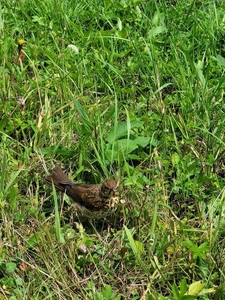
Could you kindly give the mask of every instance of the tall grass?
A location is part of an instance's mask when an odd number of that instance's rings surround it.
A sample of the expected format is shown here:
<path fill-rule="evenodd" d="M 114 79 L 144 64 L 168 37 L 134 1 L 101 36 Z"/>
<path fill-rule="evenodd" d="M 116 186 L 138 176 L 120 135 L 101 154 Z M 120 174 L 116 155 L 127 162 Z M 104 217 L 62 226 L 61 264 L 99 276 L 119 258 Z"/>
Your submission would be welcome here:
<path fill-rule="evenodd" d="M 0 169 L 0 220 L 1 224 L 0 245 L 0 297 L 10 299 L 222 299 L 224 292 L 224 152 L 224 56 L 224 5 L 222 1 L 110 1 L 61 1 L 53 0 L 46 2 L 4 0 L 0 6 L 1 57 L 0 100 L 1 109 L 0 126 L 0 157 L 2 162 Z M 70 178 L 78 182 L 100 183 L 106 178 L 117 178 L 120 182 L 120 205 L 115 215 L 94 224 L 95 231 L 87 221 L 75 218 L 68 200 L 44 184 L 44 177 L 56 165 L 61 165 Z M 18 65 L 17 40 L 22 38 L 26 40 L 23 63 Z M 72 44 L 80 50 L 78 54 L 66 46 Z"/>

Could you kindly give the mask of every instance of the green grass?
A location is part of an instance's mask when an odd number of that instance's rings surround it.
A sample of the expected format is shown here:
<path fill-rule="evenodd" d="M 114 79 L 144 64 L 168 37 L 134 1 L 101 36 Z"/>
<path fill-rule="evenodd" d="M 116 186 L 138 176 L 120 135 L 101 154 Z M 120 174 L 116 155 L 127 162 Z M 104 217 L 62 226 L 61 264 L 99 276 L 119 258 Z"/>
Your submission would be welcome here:
<path fill-rule="evenodd" d="M 2 0 L 0 7 L 1 59 L 0 96 L 0 150 L 1 165 L 0 195 L 0 299 L 133 299 L 225 299 L 224 237 L 225 155 L 224 127 L 225 48 L 224 43 L 225 28 L 224 13 L 225 5 L 222 0 L 151 1 L 87 1 L 51 0 L 42 2 L 25 0 L 13 1 Z M 60 165 L 74 181 L 98 183 L 109 177 L 120 179 L 120 198 L 126 202 L 121 204 L 116 213 L 106 221 L 94 221 L 95 231 L 86 220 L 77 220 L 66 203 L 70 200 L 44 184 L 44 178 L 55 165 Z M 17 43 L 18 39 L 26 39 L 24 63 L 17 65 Z M 79 50 L 78 55 L 66 46 L 75 44 Z"/>

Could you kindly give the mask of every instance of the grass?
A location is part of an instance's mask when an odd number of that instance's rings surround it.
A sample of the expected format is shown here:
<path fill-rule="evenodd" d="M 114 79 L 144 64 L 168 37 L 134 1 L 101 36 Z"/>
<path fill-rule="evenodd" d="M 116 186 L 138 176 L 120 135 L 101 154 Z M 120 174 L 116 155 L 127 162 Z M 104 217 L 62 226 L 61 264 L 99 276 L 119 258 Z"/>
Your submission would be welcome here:
<path fill-rule="evenodd" d="M 224 238 L 224 162 L 225 150 L 224 133 L 225 121 L 224 117 L 225 57 L 224 39 L 225 29 L 223 1 L 138 1 L 85 1 L 51 0 L 47 2 L 3 0 L 0 6 L 1 58 L 1 86 L 0 150 L 1 163 L 0 196 L 0 299 L 165 299 L 225 299 Z M 105 220 L 94 222 L 97 234 L 85 219 L 80 221 L 73 217 L 67 196 L 59 194 L 44 184 L 44 178 L 55 165 L 59 165 L 77 182 L 99 183 L 109 176 L 120 180 L 120 197 L 123 201 L 115 215 Z M 23 64 L 18 65 L 17 43 L 18 39 L 25 39 Z M 79 48 L 78 54 L 66 47 L 71 43 Z"/>

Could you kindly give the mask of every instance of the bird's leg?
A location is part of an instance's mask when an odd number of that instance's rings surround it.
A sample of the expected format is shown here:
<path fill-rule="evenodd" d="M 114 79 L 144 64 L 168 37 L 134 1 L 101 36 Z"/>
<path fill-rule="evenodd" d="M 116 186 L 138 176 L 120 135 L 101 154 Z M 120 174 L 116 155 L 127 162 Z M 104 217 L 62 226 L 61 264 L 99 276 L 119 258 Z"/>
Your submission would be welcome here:
<path fill-rule="evenodd" d="M 99 240 L 102 240 L 102 238 L 95 227 L 93 223 L 93 219 L 89 218 L 88 217 L 88 221 L 91 226 L 93 229 Z"/>

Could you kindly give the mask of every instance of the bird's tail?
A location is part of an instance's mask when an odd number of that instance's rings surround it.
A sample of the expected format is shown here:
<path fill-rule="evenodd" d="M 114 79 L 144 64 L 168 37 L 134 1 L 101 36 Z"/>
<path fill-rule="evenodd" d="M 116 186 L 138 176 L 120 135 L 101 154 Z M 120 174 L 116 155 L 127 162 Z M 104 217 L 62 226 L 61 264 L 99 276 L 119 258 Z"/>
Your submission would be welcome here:
<path fill-rule="evenodd" d="M 68 177 L 62 170 L 61 168 L 57 166 L 51 172 L 51 174 L 46 177 L 45 182 L 50 185 L 53 183 L 56 189 L 56 190 L 60 191 L 65 192 L 65 188 L 68 186 L 71 186 L 73 183 Z"/>

